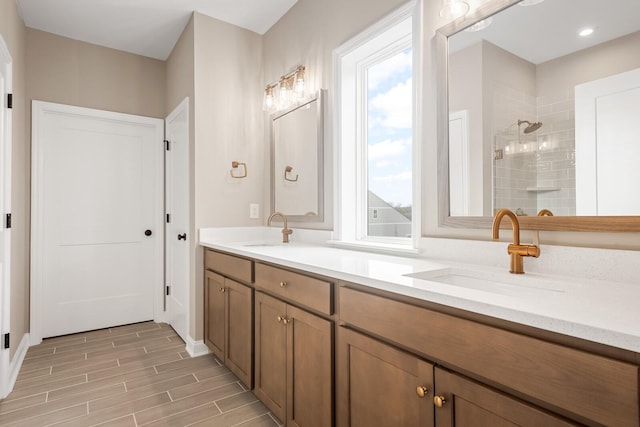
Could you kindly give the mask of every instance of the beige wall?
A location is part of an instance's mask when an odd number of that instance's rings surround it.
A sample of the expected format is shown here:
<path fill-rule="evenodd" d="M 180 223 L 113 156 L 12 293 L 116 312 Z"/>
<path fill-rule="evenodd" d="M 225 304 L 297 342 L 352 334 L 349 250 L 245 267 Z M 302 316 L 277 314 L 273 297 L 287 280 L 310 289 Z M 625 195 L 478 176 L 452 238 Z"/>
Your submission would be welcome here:
<path fill-rule="evenodd" d="M 12 78 L 13 100 L 12 123 L 12 217 L 11 270 L 11 294 L 10 333 L 12 338 L 10 355 L 12 359 L 22 338 L 29 330 L 29 264 L 30 196 L 29 192 L 30 184 L 29 166 L 30 162 L 30 146 L 25 132 L 26 126 L 28 104 L 25 92 L 25 56 L 26 52 L 25 39 L 26 28 L 19 16 L 15 1 L 1 1 L 0 6 L 0 32 L 12 56 Z"/>
<path fill-rule="evenodd" d="M 27 33 L 27 87 L 29 100 L 39 100 L 159 118 L 165 118 L 165 62 L 87 43 L 28 28 Z"/>
<path fill-rule="evenodd" d="M 263 219 L 265 211 L 264 195 L 269 187 L 263 180 L 263 159 L 265 155 L 265 142 L 262 137 L 263 133 L 261 69 L 262 54 L 261 37 L 255 33 L 197 13 L 194 16 L 195 85 L 194 198 L 195 228 L 229 226 L 260 225 L 264 220 L 249 220 L 249 203 L 260 203 Z M 201 340 L 203 333 L 203 269 L 203 250 L 198 246 L 196 254 L 196 279 L 191 291 L 195 298 L 194 322 L 191 326 L 191 336 Z M 243 179 L 232 179 L 229 173 L 232 161 L 246 162 L 249 176 Z"/>
<path fill-rule="evenodd" d="M 559 93 L 573 93 L 574 85 L 635 69 L 640 67 L 640 31 L 628 35 L 554 60 L 537 65 L 537 76 L 538 96 L 552 96 Z"/>

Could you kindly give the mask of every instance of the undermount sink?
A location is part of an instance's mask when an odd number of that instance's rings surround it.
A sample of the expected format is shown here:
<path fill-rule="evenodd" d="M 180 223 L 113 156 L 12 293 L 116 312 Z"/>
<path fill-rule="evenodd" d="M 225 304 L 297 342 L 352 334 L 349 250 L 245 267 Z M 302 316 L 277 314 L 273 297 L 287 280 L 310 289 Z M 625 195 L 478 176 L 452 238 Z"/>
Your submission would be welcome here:
<path fill-rule="evenodd" d="M 446 268 L 406 274 L 404 276 L 427 282 L 434 282 L 447 285 L 505 295 L 518 295 L 542 292 L 559 293 L 565 293 L 576 286 L 571 283 L 528 275 L 516 275 L 508 273 L 498 273 L 486 271 L 472 270 L 457 268 Z M 425 284 L 421 283 L 421 287 L 428 288 Z"/>

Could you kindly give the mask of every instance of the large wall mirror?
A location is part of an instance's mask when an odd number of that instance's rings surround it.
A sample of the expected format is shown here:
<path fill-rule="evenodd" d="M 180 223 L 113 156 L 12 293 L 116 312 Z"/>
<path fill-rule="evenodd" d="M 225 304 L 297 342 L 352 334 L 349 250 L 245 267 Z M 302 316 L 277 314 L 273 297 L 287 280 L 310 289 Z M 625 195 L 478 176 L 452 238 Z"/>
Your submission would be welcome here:
<path fill-rule="evenodd" d="M 314 222 L 321 222 L 323 217 L 323 96 L 321 90 L 316 96 L 289 110 L 272 115 L 272 166 L 271 183 L 272 209 L 286 214 L 291 221 Z"/>
<path fill-rule="evenodd" d="M 608 231 L 640 231 L 640 1 L 618 0 L 490 0 L 474 11 L 442 28 L 437 33 L 439 84 L 438 112 L 440 219 L 442 227 L 489 228 L 493 214 L 501 208 L 509 208 L 518 214 L 523 228 L 543 230 Z M 541 209 L 549 209 L 555 217 L 536 217 Z"/>

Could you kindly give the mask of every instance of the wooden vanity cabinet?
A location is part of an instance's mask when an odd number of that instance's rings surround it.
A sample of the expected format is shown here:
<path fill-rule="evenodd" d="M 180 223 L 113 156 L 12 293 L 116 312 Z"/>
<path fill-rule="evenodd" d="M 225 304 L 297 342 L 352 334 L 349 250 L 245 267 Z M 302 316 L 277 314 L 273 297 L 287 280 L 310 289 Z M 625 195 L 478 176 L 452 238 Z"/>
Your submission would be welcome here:
<path fill-rule="evenodd" d="M 275 415 L 288 426 L 311 427 L 329 427 L 333 425 L 333 325 L 331 320 L 301 308 L 295 296 L 302 295 L 303 305 L 326 308 L 330 307 L 329 299 L 331 292 L 327 287 L 327 303 L 310 296 L 302 290 L 315 286 L 331 286 L 330 283 L 286 270 L 260 264 L 256 264 L 255 323 L 255 393 Z M 311 289 L 310 294 L 318 290 Z"/>
<path fill-rule="evenodd" d="M 433 372 L 434 366 L 418 357 L 364 335 L 340 326 L 337 331 L 336 363 L 337 375 L 336 406 L 337 404 L 337 426 L 366 427 L 412 427 L 416 426 L 429 427 L 434 425 L 434 407 L 432 403 L 434 386 Z"/>
<path fill-rule="evenodd" d="M 435 427 L 441 427 L 514 426 L 563 427 L 582 425 L 567 420 L 516 399 L 508 395 L 497 391 L 463 376 L 448 371 L 441 368 L 435 368 L 435 391 L 431 399 L 434 403 L 435 409 Z"/>
<path fill-rule="evenodd" d="M 206 345 L 216 356 L 223 363 L 249 388 L 253 388 L 253 288 L 223 275 L 242 278 L 249 283 L 253 281 L 253 262 L 248 260 L 212 251 L 205 250 L 205 275 L 204 294 L 205 308 L 204 313 L 205 321 L 204 336 Z"/>
<path fill-rule="evenodd" d="M 339 305 L 340 323 L 337 354 L 339 426 L 355 425 L 353 420 L 372 411 L 397 411 L 397 403 L 379 401 L 366 405 L 355 406 L 354 395 L 373 380 L 364 378 L 354 384 L 349 382 L 359 368 L 353 358 L 353 333 L 346 333 L 347 328 L 353 329 L 432 362 L 436 366 L 434 379 L 435 395 L 444 397 L 444 404 L 435 410 L 436 426 L 480 426 L 523 425 L 530 426 L 577 425 L 608 425 L 638 427 L 640 423 L 639 384 L 640 378 L 638 365 L 512 331 L 430 309 L 419 305 L 419 300 L 414 304 L 341 286 L 339 290 Z M 360 353 L 370 353 L 379 346 L 370 338 L 369 346 L 365 347 L 361 338 L 358 342 L 364 349 Z M 407 395 L 423 384 L 422 379 L 411 386 L 405 386 Z M 377 358 L 387 364 L 393 363 L 386 356 Z M 381 369 L 370 376 L 379 375 Z"/>

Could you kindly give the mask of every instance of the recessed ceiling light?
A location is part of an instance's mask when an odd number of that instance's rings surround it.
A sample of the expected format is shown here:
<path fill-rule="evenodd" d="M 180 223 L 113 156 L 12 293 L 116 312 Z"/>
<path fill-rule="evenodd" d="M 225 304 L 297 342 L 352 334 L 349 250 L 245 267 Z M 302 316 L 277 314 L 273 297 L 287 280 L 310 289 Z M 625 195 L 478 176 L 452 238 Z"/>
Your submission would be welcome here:
<path fill-rule="evenodd" d="M 585 28 L 584 28 L 578 32 L 579 36 L 584 37 L 591 35 L 594 31 L 594 28 L 589 27 Z"/>

